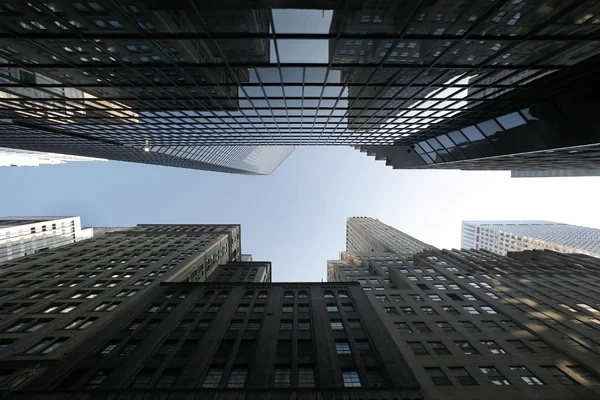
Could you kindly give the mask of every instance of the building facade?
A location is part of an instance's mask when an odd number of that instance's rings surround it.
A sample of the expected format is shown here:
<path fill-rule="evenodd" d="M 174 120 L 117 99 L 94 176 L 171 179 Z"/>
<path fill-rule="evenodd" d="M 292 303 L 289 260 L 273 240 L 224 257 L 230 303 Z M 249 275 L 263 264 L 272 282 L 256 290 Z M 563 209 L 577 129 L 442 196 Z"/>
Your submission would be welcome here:
<path fill-rule="evenodd" d="M 174 399 L 189 396 L 200 399 L 291 399 L 359 400 L 364 398 L 420 400 L 424 398 L 416 380 L 358 283 L 271 283 L 270 262 L 241 261 L 239 225 L 140 225 L 135 228 L 106 233 L 100 237 L 48 253 L 26 257 L 8 266 L 0 277 L 3 307 L 0 311 L 0 387 L 5 399 L 64 399 L 120 397 L 142 397 L 150 399 Z"/>
<path fill-rule="evenodd" d="M 282 161 L 292 145 L 337 145 L 360 146 L 398 168 L 437 168 L 534 170 L 550 168 L 590 169 L 597 158 L 595 122 L 590 117 L 598 102 L 590 89 L 595 86 L 600 43 L 597 38 L 598 2 L 532 0 L 527 2 L 508 0 L 484 2 L 438 0 L 419 3 L 410 0 L 250 1 L 114 1 L 38 3 L 6 0 L 0 11 L 1 36 L 0 59 L 0 146 L 63 153 L 210 170 L 200 153 L 208 146 L 230 147 L 280 146 L 285 149 L 261 149 Z M 216 165 L 229 173 L 241 169 L 235 165 Z M 138 154 L 151 146 L 150 154 Z"/>
<path fill-rule="evenodd" d="M 425 399 L 503 399 L 508 398 L 531 399 L 594 399 L 600 395 L 600 348 L 598 344 L 600 333 L 597 304 L 600 287 L 598 279 L 599 260 L 585 255 L 556 253 L 552 251 L 529 251 L 501 256 L 482 250 L 434 250 L 406 254 L 373 251 L 361 252 L 351 251 L 343 252 L 340 260 L 328 260 L 328 282 L 358 282 L 376 310 L 422 387 Z"/>
<path fill-rule="evenodd" d="M 50 249 L 90 238 L 94 235 L 93 228 L 81 229 L 81 218 L 77 216 L 75 217 L 4 217 L 0 218 L 0 263 L 28 255 L 36 253 L 42 250 Z"/>
<path fill-rule="evenodd" d="M 600 257 L 600 230 L 586 227 L 546 221 L 462 221 L 461 249 L 483 249 L 501 255 L 505 255 L 509 252 L 513 252 L 536 249 L 547 249 L 565 253 L 578 253 L 585 254 L 595 257 Z"/>
<path fill-rule="evenodd" d="M 61 154 L 47 153 L 43 153 L 32 151 L 8 149 L 6 148 L 0 148 L 0 167 L 10 166 L 10 167 L 33 166 L 63 164 L 68 162 L 79 161 L 106 161 L 105 159 L 101 159 L 76 156 L 68 156 Z"/>
<path fill-rule="evenodd" d="M 356 252 L 367 252 L 371 251 L 386 252 L 410 255 L 428 249 L 435 249 L 435 248 L 373 218 L 367 217 L 352 217 L 347 219 L 346 230 L 346 250 Z"/>

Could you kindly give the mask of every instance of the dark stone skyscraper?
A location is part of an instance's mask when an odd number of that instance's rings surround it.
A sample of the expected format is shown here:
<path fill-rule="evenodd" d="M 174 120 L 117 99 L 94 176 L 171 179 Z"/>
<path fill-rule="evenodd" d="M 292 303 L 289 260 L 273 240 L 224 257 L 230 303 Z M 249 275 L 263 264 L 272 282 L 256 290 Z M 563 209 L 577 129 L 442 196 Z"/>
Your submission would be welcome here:
<path fill-rule="evenodd" d="M 419 249 L 406 240 L 403 251 L 395 252 L 383 249 L 351 250 L 357 247 L 350 242 L 339 260 L 328 261 L 328 282 L 358 282 L 381 318 L 423 389 L 425 399 L 557 399 L 596 399 L 600 394 L 600 326 L 598 300 L 600 293 L 600 260 L 585 255 L 556 253 L 552 251 L 528 251 L 501 256 L 487 251 Z M 349 234 L 368 236 L 380 242 L 386 240 L 385 235 L 396 234 L 395 230 L 385 231 L 386 225 L 366 217 L 366 226 L 358 228 L 353 217 L 347 221 Z"/>

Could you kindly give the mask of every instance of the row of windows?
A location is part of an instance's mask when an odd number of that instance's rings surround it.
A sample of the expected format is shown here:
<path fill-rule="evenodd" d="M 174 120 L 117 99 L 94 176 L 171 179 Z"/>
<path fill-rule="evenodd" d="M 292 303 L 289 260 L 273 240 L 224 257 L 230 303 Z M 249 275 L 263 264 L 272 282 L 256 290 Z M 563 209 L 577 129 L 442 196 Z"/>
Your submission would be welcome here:
<path fill-rule="evenodd" d="M 428 341 L 426 347 L 421 341 L 411 341 L 406 343 L 412 351 L 414 355 L 421 356 L 427 356 L 433 353 L 437 355 L 451 355 L 452 353 L 442 341 Z M 492 354 L 497 355 L 507 354 L 506 350 L 493 340 L 480 340 L 479 342 L 482 348 L 484 348 Z M 536 353 L 533 349 L 520 340 L 506 340 L 507 343 L 513 347 L 515 353 L 530 354 Z M 481 354 L 479 350 L 473 346 L 469 341 L 454 341 L 456 348 L 461 350 L 462 353 L 466 355 L 476 355 Z"/>
<path fill-rule="evenodd" d="M 439 367 L 425 367 L 425 371 L 435 386 L 452 386 L 453 384 L 447 375 L 449 375 L 457 381 L 460 386 L 473 386 L 479 384 L 467 370 L 465 367 L 446 367 L 447 374 Z M 512 383 L 500 372 L 498 368 L 491 366 L 480 366 L 478 369 L 480 373 L 486 376 L 492 384 L 500 386 L 508 386 Z M 508 368 L 512 374 L 517 374 L 525 384 L 534 386 L 546 384 L 525 366 L 509 366 Z M 565 385 L 569 385 L 576 384 L 576 381 L 559 368 L 555 366 L 539 366 L 543 369 L 550 375 L 559 382 Z M 600 384 L 600 380 L 583 367 L 575 365 L 566 367 L 572 372 L 578 375 L 589 383 L 595 385 Z"/>
<path fill-rule="evenodd" d="M 402 307 L 398 307 L 384 306 L 383 309 L 388 314 L 394 315 L 398 315 L 398 309 L 405 315 L 417 315 L 417 312 L 413 308 L 408 306 Z M 423 314 L 428 315 L 438 315 L 438 313 L 433 307 L 429 306 L 421 306 L 420 309 Z M 482 313 L 475 307 L 473 306 L 462 306 L 463 310 L 472 315 L 477 315 Z M 493 315 L 497 313 L 493 308 L 487 305 L 479 305 L 480 309 L 485 313 Z M 460 314 L 454 307 L 450 306 L 442 306 L 443 311 L 453 314 Z"/>

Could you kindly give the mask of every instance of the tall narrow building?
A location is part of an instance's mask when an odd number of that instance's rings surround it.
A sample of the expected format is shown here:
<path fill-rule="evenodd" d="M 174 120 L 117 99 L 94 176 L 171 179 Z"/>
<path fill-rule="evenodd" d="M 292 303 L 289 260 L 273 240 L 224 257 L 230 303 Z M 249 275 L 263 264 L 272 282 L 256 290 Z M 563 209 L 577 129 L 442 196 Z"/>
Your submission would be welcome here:
<path fill-rule="evenodd" d="M 430 249 L 434 249 L 434 247 L 427 244 L 373 218 L 367 217 L 352 217 L 347 219 L 346 246 L 346 251 L 363 252 L 373 251 L 382 252 L 387 252 L 410 255 L 423 250 Z"/>
<path fill-rule="evenodd" d="M 600 229 L 546 221 L 463 221 L 462 225 L 461 248 L 466 249 L 484 249 L 499 255 L 505 255 L 509 252 L 537 249 L 547 249 L 565 253 L 580 253 L 600 258 Z"/>
<path fill-rule="evenodd" d="M 82 229 L 81 224 L 81 219 L 79 216 L 67 217 L 46 217 L 12 216 L 0 218 L 0 263 L 27 255 L 36 253 L 42 250 L 54 248 L 93 237 L 94 233 L 93 228 Z"/>
<path fill-rule="evenodd" d="M 44 400 L 117 397 L 173 400 L 191 396 L 197 399 L 227 400 L 240 399 L 360 400 L 366 398 L 423 400 L 417 380 L 358 283 L 272 283 L 270 262 L 250 261 L 241 253 L 239 225 L 141 225 L 129 230 L 110 232 L 89 241 L 27 257 L 8 265 L 0 276 L 0 289 L 3 296 L 0 311 L 0 388 L 4 399 Z"/>
<path fill-rule="evenodd" d="M 358 282 L 369 299 L 422 387 L 425 399 L 503 399 L 507 398 L 560 400 L 595 399 L 600 396 L 600 324 L 597 300 L 600 293 L 600 260 L 585 255 L 556 253 L 548 250 L 511 253 L 511 257 L 500 256 L 483 250 L 442 250 L 430 249 L 409 254 L 369 250 L 363 252 L 349 251 L 342 253 L 341 259 L 328 261 L 328 282 Z"/>

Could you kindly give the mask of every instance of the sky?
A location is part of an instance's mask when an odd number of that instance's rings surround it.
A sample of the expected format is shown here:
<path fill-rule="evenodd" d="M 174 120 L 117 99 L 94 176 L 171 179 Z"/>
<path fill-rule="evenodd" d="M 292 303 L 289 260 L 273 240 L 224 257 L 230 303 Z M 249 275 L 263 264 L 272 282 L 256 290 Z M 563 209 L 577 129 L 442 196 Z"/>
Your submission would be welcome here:
<path fill-rule="evenodd" d="M 600 228 L 600 213 L 596 211 L 600 192 L 600 177 L 538 178 L 510 178 L 510 172 L 476 172 L 433 170 L 396 170 L 350 147 L 298 147 L 271 176 L 248 176 L 121 162 L 71 162 L 66 164 L 29 167 L 0 167 L 0 180 L 3 190 L 0 199 L 0 216 L 81 215 L 83 226 L 132 226 L 139 223 L 156 223 L 241 224 L 243 253 L 252 253 L 255 260 L 272 261 L 274 281 L 326 281 L 326 260 L 339 258 L 339 252 L 345 250 L 345 221 L 350 216 L 371 216 L 438 248 L 460 248 L 461 220 L 526 219 L 541 219 Z"/>

